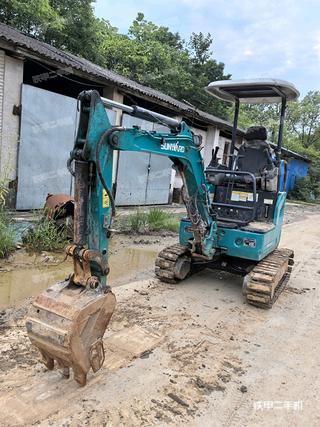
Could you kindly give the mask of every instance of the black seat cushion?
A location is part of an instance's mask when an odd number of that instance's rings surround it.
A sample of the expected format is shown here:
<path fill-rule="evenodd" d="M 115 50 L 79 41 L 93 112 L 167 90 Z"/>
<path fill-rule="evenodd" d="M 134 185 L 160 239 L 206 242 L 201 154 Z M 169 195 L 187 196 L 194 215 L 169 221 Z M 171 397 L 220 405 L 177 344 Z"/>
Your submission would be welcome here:
<path fill-rule="evenodd" d="M 252 126 L 248 128 L 246 133 L 245 135 L 245 139 L 248 141 L 257 140 L 266 141 L 267 137 L 267 131 L 265 127 L 261 126 Z"/>
<path fill-rule="evenodd" d="M 275 165 L 271 155 L 271 150 L 268 143 L 266 141 L 258 140 L 250 140 L 250 142 L 245 142 L 240 148 L 238 152 L 237 161 L 237 170 L 251 173 L 258 177 L 261 177 L 265 175 L 269 172 L 275 169 Z"/>

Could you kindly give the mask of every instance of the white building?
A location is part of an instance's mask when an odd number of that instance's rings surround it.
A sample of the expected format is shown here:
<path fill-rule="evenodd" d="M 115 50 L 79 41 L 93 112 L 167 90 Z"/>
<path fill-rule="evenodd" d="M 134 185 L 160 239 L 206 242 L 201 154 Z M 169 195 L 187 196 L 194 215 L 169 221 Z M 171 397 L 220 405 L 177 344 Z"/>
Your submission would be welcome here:
<path fill-rule="evenodd" d="M 183 119 L 192 126 L 195 133 L 202 135 L 204 145 L 203 154 L 205 166 L 210 162 L 212 149 L 219 144 L 221 161 L 225 163 L 229 152 L 232 125 L 228 122 L 207 113 L 194 109 L 188 105 L 158 91 L 144 86 L 98 66 L 86 60 L 55 48 L 26 35 L 4 24 L 0 24 L 0 176 L 9 182 L 10 191 L 8 201 L 9 206 L 20 210 L 35 209 L 43 206 L 47 193 L 70 193 L 72 185 L 71 177 L 66 168 L 66 162 L 73 145 L 77 115 L 77 96 L 82 90 L 95 89 L 103 96 L 128 105 L 135 104 L 166 115 Z M 174 187 L 181 185 L 172 170 L 170 160 L 163 156 L 122 152 L 115 155 L 114 170 L 114 189 L 117 205 L 126 205 L 165 204 L 169 202 Z M 138 125 L 147 130 L 163 128 L 161 125 L 131 117 L 119 110 L 110 110 L 108 113 L 111 123 L 127 126 Z"/>

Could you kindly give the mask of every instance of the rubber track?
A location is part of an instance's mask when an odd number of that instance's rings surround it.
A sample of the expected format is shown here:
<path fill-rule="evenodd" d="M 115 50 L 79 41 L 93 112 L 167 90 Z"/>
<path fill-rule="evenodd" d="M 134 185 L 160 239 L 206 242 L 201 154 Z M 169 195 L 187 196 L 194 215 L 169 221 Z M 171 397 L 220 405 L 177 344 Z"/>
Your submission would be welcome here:
<path fill-rule="evenodd" d="M 174 272 L 175 264 L 179 257 L 185 254 L 188 254 L 189 252 L 188 248 L 179 244 L 174 245 L 166 248 L 161 251 L 156 259 L 155 264 L 155 273 L 158 278 L 163 282 L 170 283 L 174 284 L 179 282 L 180 280 L 176 278 Z"/>
<path fill-rule="evenodd" d="M 267 309 L 271 308 L 285 288 L 289 280 L 292 268 L 294 253 L 291 249 L 280 248 L 282 249 L 277 249 L 257 264 L 249 274 L 245 276 L 243 289 L 248 303 L 258 307 Z"/>

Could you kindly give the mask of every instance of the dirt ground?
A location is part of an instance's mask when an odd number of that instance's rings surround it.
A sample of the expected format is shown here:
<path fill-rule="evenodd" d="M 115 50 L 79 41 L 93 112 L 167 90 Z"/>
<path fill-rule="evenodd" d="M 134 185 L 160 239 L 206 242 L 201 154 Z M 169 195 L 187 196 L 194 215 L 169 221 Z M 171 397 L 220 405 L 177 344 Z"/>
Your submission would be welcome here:
<path fill-rule="evenodd" d="M 90 374 L 86 388 L 80 388 L 73 379 L 65 380 L 58 371 L 47 372 L 39 362 L 37 353 L 29 344 L 24 327 L 24 316 L 31 299 L 26 299 L 18 306 L 3 311 L 0 317 L 0 426 L 30 425 L 53 426 L 148 426 L 152 425 L 227 426 L 319 426 L 320 363 L 318 355 L 320 346 L 320 290 L 318 285 L 320 278 L 320 212 L 318 207 L 288 205 L 281 246 L 294 248 L 296 261 L 289 285 L 272 310 L 266 311 L 249 306 L 243 302 L 241 291 L 241 277 L 209 271 L 201 272 L 177 286 L 164 284 L 154 279 L 149 264 L 142 270 L 128 275 L 125 284 L 115 281 L 114 291 L 118 304 L 105 338 L 106 360 L 102 369 L 97 374 Z M 121 247 L 131 244 L 152 252 L 173 242 L 173 237 L 128 237 L 116 250 L 123 263 Z"/>

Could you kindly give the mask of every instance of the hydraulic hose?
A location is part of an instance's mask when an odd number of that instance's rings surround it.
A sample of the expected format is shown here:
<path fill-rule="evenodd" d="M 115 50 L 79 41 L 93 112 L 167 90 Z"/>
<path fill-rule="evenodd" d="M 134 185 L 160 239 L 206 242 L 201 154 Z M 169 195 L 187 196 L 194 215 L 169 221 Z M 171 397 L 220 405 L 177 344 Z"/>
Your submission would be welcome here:
<path fill-rule="evenodd" d="M 124 128 L 120 126 L 113 126 L 105 131 L 101 136 L 99 141 L 97 145 L 96 146 L 96 164 L 97 170 L 101 183 L 103 187 L 107 193 L 108 194 L 111 206 L 111 222 L 116 213 L 115 203 L 111 190 L 109 189 L 103 176 L 100 160 L 100 154 L 102 146 L 105 140 L 106 139 L 110 138 L 112 134 L 116 131 L 120 131 L 125 129 Z"/>

